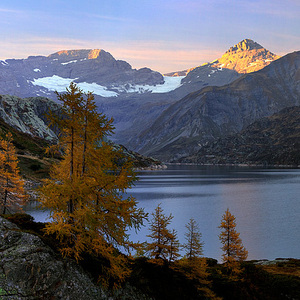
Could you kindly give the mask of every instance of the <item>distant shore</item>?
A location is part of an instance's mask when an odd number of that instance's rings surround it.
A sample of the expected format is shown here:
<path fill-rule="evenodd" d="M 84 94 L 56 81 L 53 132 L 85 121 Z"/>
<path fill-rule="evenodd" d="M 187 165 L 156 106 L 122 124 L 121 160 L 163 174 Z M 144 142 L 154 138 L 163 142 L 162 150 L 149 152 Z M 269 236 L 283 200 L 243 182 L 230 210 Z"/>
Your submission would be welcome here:
<path fill-rule="evenodd" d="M 299 169 L 300 167 L 300 165 L 285 165 L 279 164 L 281 165 L 257 164 L 248 164 L 244 163 L 232 164 L 234 163 L 218 164 L 208 163 L 204 164 L 196 163 L 164 163 L 167 165 L 184 165 L 203 166 L 215 166 L 234 167 L 250 167 L 269 168 L 276 168 Z"/>

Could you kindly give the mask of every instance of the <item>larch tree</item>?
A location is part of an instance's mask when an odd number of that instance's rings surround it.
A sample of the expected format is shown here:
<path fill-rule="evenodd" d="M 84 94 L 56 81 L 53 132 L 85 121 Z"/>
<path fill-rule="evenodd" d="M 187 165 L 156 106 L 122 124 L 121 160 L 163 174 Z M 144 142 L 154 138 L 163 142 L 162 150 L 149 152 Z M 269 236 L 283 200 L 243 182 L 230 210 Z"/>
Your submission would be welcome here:
<path fill-rule="evenodd" d="M 169 257 L 168 259 L 170 263 L 175 261 L 181 256 L 179 252 L 180 250 L 181 245 L 180 244 L 177 236 L 177 232 L 174 228 L 171 233 L 170 242 L 170 247 L 168 253 L 169 251 Z"/>
<path fill-rule="evenodd" d="M 21 177 L 19 172 L 18 163 L 18 159 L 16 154 L 16 150 L 13 144 L 12 134 L 9 131 L 4 138 L 0 138 L 0 205 L 1 213 L 5 214 L 20 210 L 25 203 L 26 198 L 24 188 L 24 181 Z"/>
<path fill-rule="evenodd" d="M 152 214 L 152 218 L 150 221 L 150 229 L 151 233 L 147 236 L 151 238 L 152 242 L 147 244 L 147 250 L 149 253 L 150 257 L 154 258 L 156 262 L 162 261 L 168 261 L 171 252 L 172 254 L 172 260 L 178 251 L 177 242 L 176 232 L 172 231 L 169 230 L 168 227 L 170 224 L 173 217 L 171 214 L 167 216 L 163 213 L 160 203 Z"/>
<path fill-rule="evenodd" d="M 187 225 L 186 224 L 187 231 L 185 234 L 186 242 L 183 246 L 186 251 L 186 255 L 187 259 L 192 260 L 203 255 L 203 247 L 204 243 L 200 241 L 202 236 L 199 230 L 198 224 L 196 222 L 192 217 Z"/>
<path fill-rule="evenodd" d="M 185 250 L 185 254 L 184 259 L 180 260 L 179 267 L 183 270 L 186 277 L 196 282 L 197 289 L 201 290 L 207 294 L 209 290 L 207 286 L 210 282 L 207 280 L 208 276 L 206 258 L 202 257 L 203 253 L 203 248 L 204 242 L 200 241 L 202 236 L 199 230 L 199 227 L 196 221 L 192 217 L 186 227 L 187 231 L 185 234 L 186 243 L 182 245 Z"/>
<path fill-rule="evenodd" d="M 126 190 L 132 186 L 136 178 L 132 165 L 120 152 L 115 151 L 111 145 L 104 140 L 113 132 L 112 119 L 108 120 L 106 116 L 97 112 L 94 98 L 91 93 L 86 94 L 72 82 L 66 92 L 58 95 L 58 99 L 62 102 L 62 116 L 58 117 L 50 113 L 50 125 L 60 128 L 59 144 L 55 147 L 62 153 L 62 160 L 53 166 L 50 172 L 50 179 L 46 179 L 40 190 L 40 201 L 42 206 L 50 211 L 51 222 L 47 224 L 46 229 L 47 234 L 56 234 L 60 242 L 62 255 L 73 256 L 78 261 L 84 252 L 100 256 L 109 262 L 109 266 L 104 271 L 107 281 L 113 278 L 115 282 L 122 281 L 130 273 L 125 263 L 125 257 L 116 250 L 122 248 L 128 250 L 134 249 L 136 245 L 129 240 L 128 229 L 132 228 L 139 229 L 146 215 L 142 209 L 138 209 L 134 198 L 126 195 Z"/>
<path fill-rule="evenodd" d="M 221 248 L 224 252 L 222 256 L 225 267 L 233 274 L 239 272 L 239 262 L 246 260 L 248 255 L 248 252 L 243 245 L 240 237 L 238 236 L 240 235 L 236 230 L 236 220 L 235 216 L 230 213 L 228 208 L 222 218 L 221 225 L 218 227 L 222 230 L 219 236 L 220 241 L 223 245 Z"/>

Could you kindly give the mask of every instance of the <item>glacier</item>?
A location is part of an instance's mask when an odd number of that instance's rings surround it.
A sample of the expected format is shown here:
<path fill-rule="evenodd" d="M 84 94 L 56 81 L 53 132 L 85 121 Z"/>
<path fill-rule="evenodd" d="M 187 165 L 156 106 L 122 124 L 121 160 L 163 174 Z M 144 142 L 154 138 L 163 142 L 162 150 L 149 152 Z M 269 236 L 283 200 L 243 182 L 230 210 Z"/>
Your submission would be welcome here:
<path fill-rule="evenodd" d="M 41 86 L 47 88 L 48 90 L 60 92 L 65 92 L 67 87 L 69 86 L 71 82 L 73 82 L 79 78 L 70 79 L 72 78 L 65 78 L 55 75 L 54 75 L 50 77 L 44 77 L 36 79 L 30 82 L 34 85 L 39 86 Z M 82 83 L 77 83 L 77 86 L 83 90 L 84 92 L 88 92 L 90 91 L 97 95 L 99 95 L 103 97 L 115 97 L 119 95 L 115 92 L 106 90 L 106 87 L 99 85 L 95 83 L 91 83 L 81 82 Z"/>
<path fill-rule="evenodd" d="M 79 88 L 81 88 L 85 93 L 90 91 L 97 95 L 104 97 L 116 97 L 119 95 L 116 91 L 120 92 L 135 93 L 144 93 L 148 92 L 155 93 L 166 93 L 176 89 L 181 86 L 181 80 L 186 76 L 182 76 L 174 77 L 164 76 L 164 83 L 157 85 L 133 85 L 131 84 L 119 86 L 114 86 L 110 89 L 117 90 L 113 91 L 108 90 L 105 86 L 102 86 L 96 83 L 76 82 Z M 49 77 L 36 78 L 31 81 L 31 83 L 36 86 L 41 86 L 51 91 L 64 92 L 71 82 L 79 79 L 77 78 L 65 78 L 55 75 Z"/>

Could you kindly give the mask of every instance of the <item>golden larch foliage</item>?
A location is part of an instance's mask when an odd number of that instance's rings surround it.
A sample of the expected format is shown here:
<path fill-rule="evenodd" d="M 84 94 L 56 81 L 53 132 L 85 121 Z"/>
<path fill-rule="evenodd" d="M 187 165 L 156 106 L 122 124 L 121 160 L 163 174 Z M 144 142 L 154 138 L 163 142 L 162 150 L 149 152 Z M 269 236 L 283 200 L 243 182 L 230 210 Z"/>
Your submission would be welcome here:
<path fill-rule="evenodd" d="M 222 257 L 225 264 L 225 267 L 233 273 L 239 273 L 239 268 L 240 262 L 246 260 L 249 252 L 245 249 L 239 236 L 240 235 L 236 230 L 236 220 L 235 216 L 230 213 L 228 208 L 222 218 L 221 224 L 219 227 L 222 231 L 219 237 L 220 240 L 223 245 L 221 249 L 225 252 L 223 253 Z"/>
<path fill-rule="evenodd" d="M 177 238 L 177 234 L 175 230 L 171 231 L 168 227 L 170 224 L 173 217 L 171 214 L 167 216 L 163 213 L 160 203 L 152 214 L 152 218 L 150 221 L 150 231 L 151 233 L 147 236 L 151 238 L 152 242 L 147 244 L 147 250 L 149 253 L 150 257 L 154 258 L 153 262 L 158 263 L 162 263 L 168 261 L 172 261 L 176 259 L 179 255 L 179 243 Z"/>
<path fill-rule="evenodd" d="M 50 179 L 46 179 L 40 190 L 40 200 L 42 207 L 49 210 L 52 221 L 47 225 L 46 230 L 49 234 L 56 234 L 60 242 L 62 255 L 71 256 L 79 260 L 84 251 L 108 260 L 107 268 L 103 266 L 105 275 L 102 279 L 103 284 L 110 278 L 114 278 L 115 282 L 122 281 L 128 275 L 129 271 L 124 262 L 126 258 L 115 249 L 123 248 L 129 251 L 135 248 L 135 244 L 130 241 L 127 232 L 129 228 L 139 229 L 146 215 L 142 209 L 137 208 L 135 199 L 126 195 L 126 190 L 131 187 L 136 179 L 132 164 L 124 158 L 123 154 L 115 151 L 111 145 L 104 140 L 113 131 L 112 120 L 108 120 L 104 115 L 97 112 L 92 93 L 85 94 L 72 82 L 66 93 L 57 95 L 62 104 L 62 116 L 57 116 L 50 114 L 50 124 L 61 129 L 61 133 L 56 150 L 63 154 L 62 160 L 54 165 L 50 173 Z"/>
<path fill-rule="evenodd" d="M 16 154 L 16 150 L 13 144 L 12 134 L 9 131 L 4 138 L 0 138 L 0 205 L 1 213 L 5 214 L 10 213 L 21 210 L 25 202 L 26 198 L 24 188 L 24 181 L 21 177 L 18 166 L 18 159 Z"/>

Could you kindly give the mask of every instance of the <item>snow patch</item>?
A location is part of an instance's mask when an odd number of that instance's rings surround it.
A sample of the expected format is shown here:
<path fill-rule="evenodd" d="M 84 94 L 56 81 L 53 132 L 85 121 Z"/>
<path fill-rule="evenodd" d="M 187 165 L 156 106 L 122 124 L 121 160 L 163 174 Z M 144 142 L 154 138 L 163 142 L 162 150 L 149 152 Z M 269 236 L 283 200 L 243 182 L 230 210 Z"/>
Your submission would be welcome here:
<path fill-rule="evenodd" d="M 117 90 L 118 92 L 137 93 L 144 93 L 148 92 L 155 93 L 166 93 L 176 89 L 182 85 L 181 81 L 185 76 L 172 77 L 168 76 L 164 76 L 164 83 L 155 86 L 151 85 L 136 85 L 128 84 L 120 86 L 114 86 L 111 88 L 117 91 L 110 91 L 104 86 L 102 86 L 96 83 L 90 83 L 82 82 L 76 83 L 78 87 L 82 89 L 85 93 L 90 91 L 97 95 L 104 97 L 117 97 L 118 95 Z M 52 77 L 46 77 L 35 79 L 29 83 L 31 83 L 34 85 L 44 87 L 51 91 L 65 92 L 70 83 L 78 79 L 78 78 L 70 79 L 72 78 L 63 78 L 54 74 Z"/>
<path fill-rule="evenodd" d="M 9 65 L 5 60 L 1 60 L 1 64 L 5 66 Z"/>
<path fill-rule="evenodd" d="M 78 85 L 83 91 L 88 92 L 90 91 L 94 93 L 103 97 L 116 97 L 119 95 L 116 92 L 107 90 L 107 88 L 103 86 L 99 85 L 95 83 L 91 83 L 81 82 L 82 83 L 78 83 Z"/>
<path fill-rule="evenodd" d="M 37 68 L 32 71 L 36 72 L 41 72 L 41 70 Z"/>
<path fill-rule="evenodd" d="M 73 60 L 68 62 L 62 63 L 61 64 L 61 65 L 65 65 L 73 63 L 76 63 L 77 61 L 78 60 Z"/>
<path fill-rule="evenodd" d="M 180 76 L 174 77 L 168 76 L 164 76 L 164 82 L 163 84 L 155 85 L 156 86 L 150 85 L 135 85 L 129 84 L 118 87 L 113 88 L 121 92 L 136 93 L 144 93 L 148 92 L 155 93 L 166 93 L 171 91 L 174 90 L 182 85 L 181 80 L 186 77 L 184 76 Z"/>
<path fill-rule="evenodd" d="M 48 90 L 60 92 L 65 92 L 67 87 L 69 86 L 71 82 L 72 82 L 79 78 L 70 79 L 72 78 L 63 78 L 59 76 L 55 75 L 51 76 L 53 77 L 46 77 L 35 79 L 32 82 L 33 85 L 42 86 L 48 89 Z M 77 83 L 77 86 L 83 90 L 84 92 L 88 92 L 90 91 L 94 93 L 103 97 L 115 97 L 118 95 L 116 92 L 110 91 L 107 90 L 106 87 L 99 85 L 95 83 L 91 83 L 81 82 L 82 83 Z"/>
<path fill-rule="evenodd" d="M 222 71 L 223 69 L 224 64 L 222 64 L 218 67 L 218 71 Z"/>

